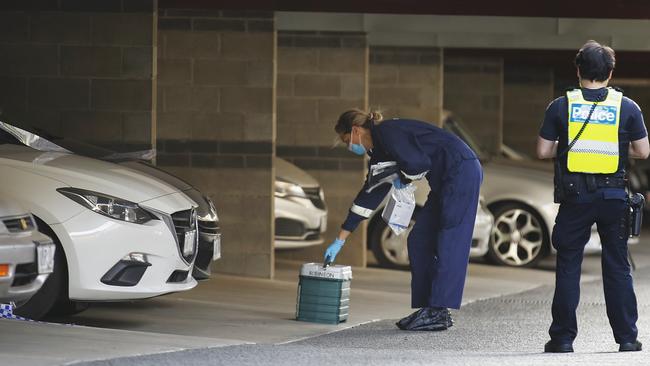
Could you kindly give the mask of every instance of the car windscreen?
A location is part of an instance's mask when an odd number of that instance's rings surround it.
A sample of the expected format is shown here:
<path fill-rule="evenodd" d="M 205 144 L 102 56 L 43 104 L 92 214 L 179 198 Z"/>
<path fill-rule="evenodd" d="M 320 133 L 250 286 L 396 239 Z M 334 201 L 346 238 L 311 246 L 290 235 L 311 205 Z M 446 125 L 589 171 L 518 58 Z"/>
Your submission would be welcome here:
<path fill-rule="evenodd" d="M 443 124 L 443 128 L 449 132 L 454 134 L 460 138 L 475 152 L 479 159 L 484 160 L 489 156 L 483 149 L 476 141 L 474 137 L 468 131 L 460 122 L 454 119 L 450 118 L 446 118 Z"/>

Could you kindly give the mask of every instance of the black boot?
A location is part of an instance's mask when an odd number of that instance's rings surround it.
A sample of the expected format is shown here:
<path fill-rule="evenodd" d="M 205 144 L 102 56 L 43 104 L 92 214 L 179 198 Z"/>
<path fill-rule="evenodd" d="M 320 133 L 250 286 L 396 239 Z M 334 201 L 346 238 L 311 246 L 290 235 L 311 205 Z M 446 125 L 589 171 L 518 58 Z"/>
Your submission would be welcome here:
<path fill-rule="evenodd" d="M 450 323 L 453 324 L 449 312 L 446 308 L 423 308 L 411 321 L 403 330 L 424 331 L 437 331 L 449 329 Z"/>
<path fill-rule="evenodd" d="M 574 352 L 572 345 L 573 344 L 567 343 L 557 343 L 551 340 L 551 341 L 547 342 L 544 347 L 544 352 L 549 353 L 570 353 Z"/>
<path fill-rule="evenodd" d="M 421 312 L 425 311 L 425 307 L 414 312 L 408 316 L 401 319 L 396 323 L 396 325 L 399 329 L 403 330 L 407 330 L 409 325 L 415 318 L 419 316 Z"/>
<path fill-rule="evenodd" d="M 642 343 L 637 340 L 637 341 L 630 343 L 624 343 L 620 344 L 619 351 L 620 352 L 628 352 L 641 351 L 642 349 Z"/>

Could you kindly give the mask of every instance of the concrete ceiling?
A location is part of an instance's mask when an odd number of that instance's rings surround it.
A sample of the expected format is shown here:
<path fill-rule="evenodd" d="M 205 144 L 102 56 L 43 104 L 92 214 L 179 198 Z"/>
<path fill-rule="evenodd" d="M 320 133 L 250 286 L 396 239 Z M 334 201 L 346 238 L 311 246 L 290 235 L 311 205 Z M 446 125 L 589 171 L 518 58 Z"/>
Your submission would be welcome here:
<path fill-rule="evenodd" d="M 468 0 L 440 1 L 405 0 L 328 0 L 316 1 L 294 0 L 159 0 L 159 6 L 163 8 L 206 8 L 251 10 L 336 12 L 365 13 L 412 14 L 467 15 L 502 16 L 545 17 L 590 18 L 639 19 L 650 19 L 650 8 L 645 0 L 578 1 L 550 0 L 538 1 L 490 1 Z"/>

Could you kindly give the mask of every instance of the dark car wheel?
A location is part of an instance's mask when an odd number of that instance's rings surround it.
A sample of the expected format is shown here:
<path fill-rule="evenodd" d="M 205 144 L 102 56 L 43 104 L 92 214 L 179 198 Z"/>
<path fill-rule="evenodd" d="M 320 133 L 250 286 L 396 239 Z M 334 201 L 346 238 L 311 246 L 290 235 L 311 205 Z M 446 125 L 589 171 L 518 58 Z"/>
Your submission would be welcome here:
<path fill-rule="evenodd" d="M 548 255 L 550 248 L 550 241 L 548 231 L 541 217 L 531 208 L 521 204 L 511 203 L 491 207 L 495 220 L 490 239 L 487 257 L 491 262 L 499 265 L 515 267 L 535 267 L 541 259 Z"/>
<path fill-rule="evenodd" d="M 58 242 L 57 244 L 54 260 L 54 271 L 48 277 L 38 292 L 27 301 L 19 306 L 15 312 L 18 315 L 31 319 L 38 320 L 44 317 L 53 307 L 62 289 L 67 283 L 67 275 L 65 265 L 65 256 Z"/>
<path fill-rule="evenodd" d="M 58 239 L 49 227 L 41 220 L 36 218 L 38 226 L 40 232 L 51 237 L 56 244 L 56 250 L 54 260 L 54 269 L 45 282 L 39 291 L 26 302 L 20 305 L 16 310 L 16 314 L 31 319 L 37 320 L 42 318 L 47 315 L 71 315 L 85 310 L 88 306 L 86 303 L 71 301 L 68 297 L 68 276 L 66 256 Z"/>
<path fill-rule="evenodd" d="M 368 238 L 369 242 L 369 246 L 378 262 L 380 267 L 398 269 L 408 269 L 410 265 L 407 246 L 407 238 L 415 223 L 418 209 L 417 207 L 409 227 L 407 231 L 398 236 L 390 229 L 379 213 L 375 215 L 369 229 Z"/>

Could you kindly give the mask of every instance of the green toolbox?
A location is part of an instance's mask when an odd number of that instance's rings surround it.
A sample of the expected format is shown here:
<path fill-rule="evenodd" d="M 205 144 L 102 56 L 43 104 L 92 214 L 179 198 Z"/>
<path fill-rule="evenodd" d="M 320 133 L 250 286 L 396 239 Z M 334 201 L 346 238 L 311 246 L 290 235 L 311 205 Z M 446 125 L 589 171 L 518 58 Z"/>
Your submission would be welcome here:
<path fill-rule="evenodd" d="M 296 320 L 320 323 L 337 324 L 347 320 L 349 311 L 350 285 L 352 277 L 352 271 L 350 266 L 335 265 L 324 268 L 322 264 L 318 263 L 307 263 L 302 265 L 298 288 L 298 293 L 296 311 Z"/>

